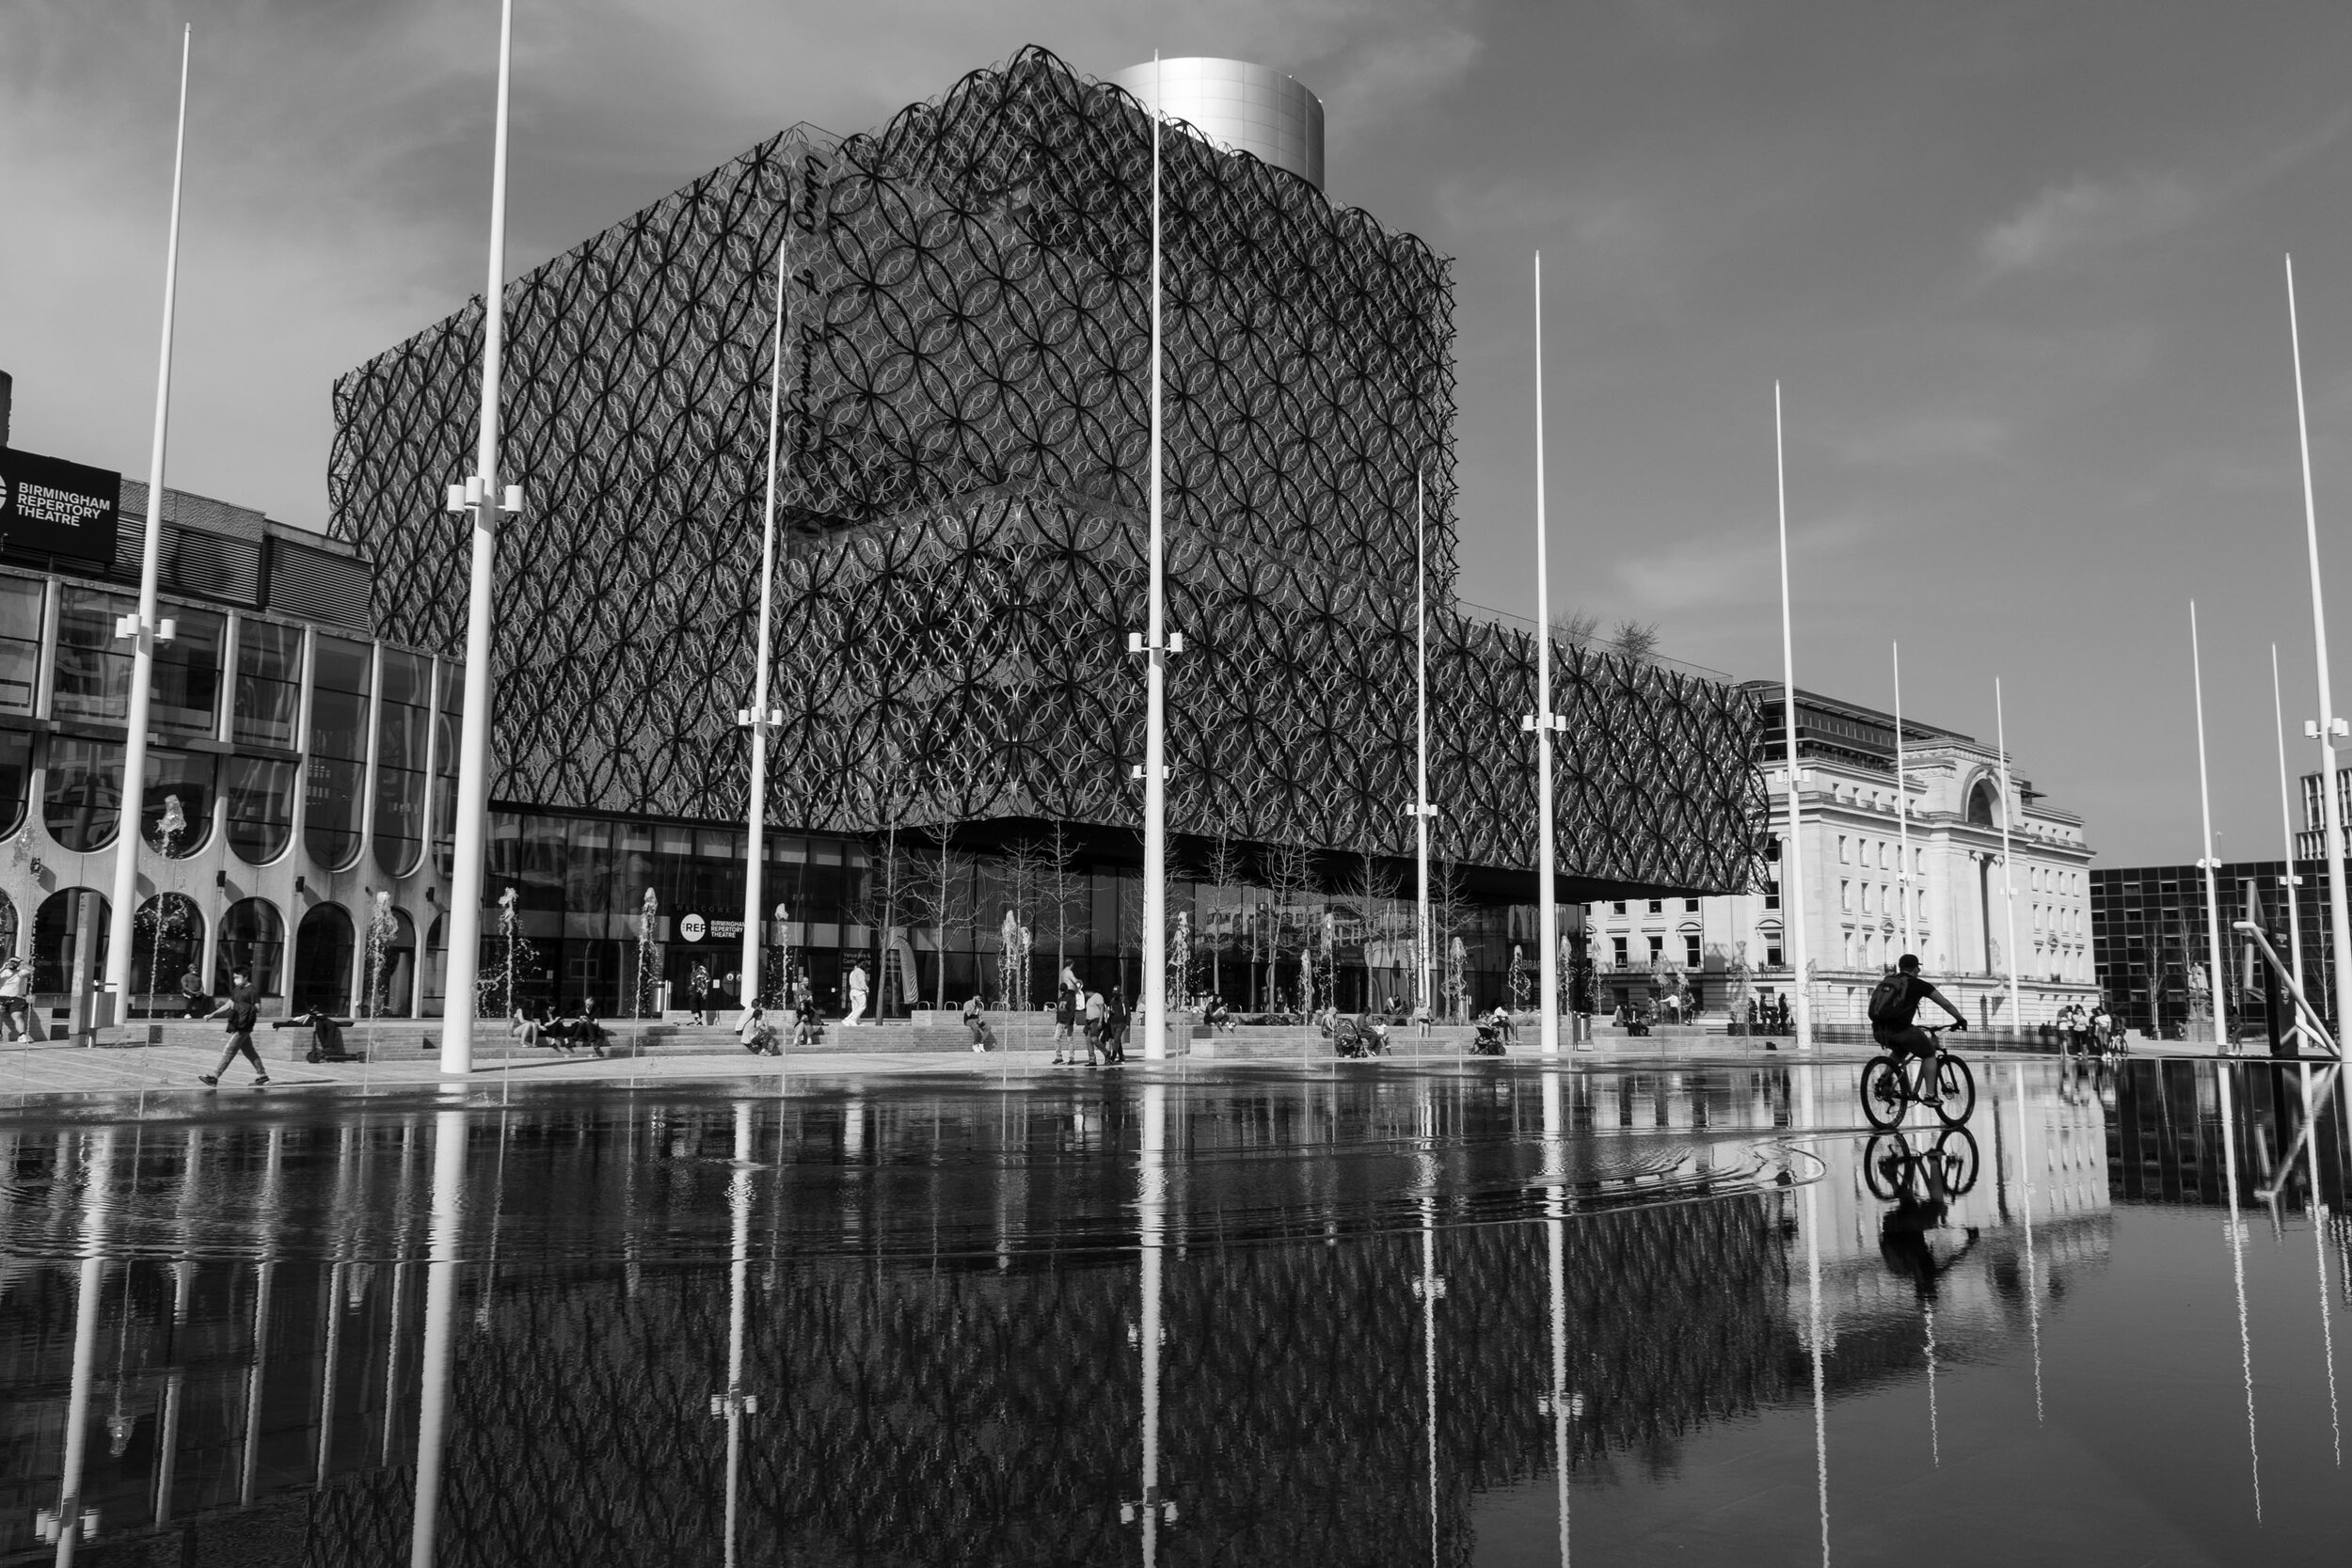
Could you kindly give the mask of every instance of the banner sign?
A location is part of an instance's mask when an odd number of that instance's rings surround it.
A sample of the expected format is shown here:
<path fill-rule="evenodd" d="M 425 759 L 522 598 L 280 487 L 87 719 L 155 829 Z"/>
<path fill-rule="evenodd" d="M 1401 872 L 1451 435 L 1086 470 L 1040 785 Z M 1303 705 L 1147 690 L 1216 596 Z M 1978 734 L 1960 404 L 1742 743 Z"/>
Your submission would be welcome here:
<path fill-rule="evenodd" d="M 119 473 L 8 448 L 0 448 L 0 546 L 14 552 L 63 557 L 105 567 L 116 559 L 121 481 Z"/>

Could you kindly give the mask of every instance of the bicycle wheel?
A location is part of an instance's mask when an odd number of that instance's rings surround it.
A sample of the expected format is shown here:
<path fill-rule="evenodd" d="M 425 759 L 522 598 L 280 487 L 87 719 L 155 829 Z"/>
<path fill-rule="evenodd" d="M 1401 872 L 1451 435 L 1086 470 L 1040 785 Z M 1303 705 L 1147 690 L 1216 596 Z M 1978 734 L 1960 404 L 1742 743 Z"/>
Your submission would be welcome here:
<path fill-rule="evenodd" d="M 1882 1054 L 1870 1059 L 1864 1068 L 1861 1082 L 1861 1095 L 1864 1114 L 1872 1126 L 1882 1130 L 1892 1129 L 1900 1121 L 1909 1103 L 1909 1095 L 1903 1084 L 1899 1066 L 1892 1056 Z"/>
<path fill-rule="evenodd" d="M 1897 1201 L 1906 1190 L 1908 1175 L 1917 1161 L 1902 1132 L 1896 1132 L 1874 1134 L 1866 1147 L 1863 1161 L 1865 1180 L 1872 1196 L 1882 1201 Z"/>
<path fill-rule="evenodd" d="M 1963 1127 L 1951 1127 L 1941 1133 L 1927 1159 L 1934 1164 L 1946 1198 L 1956 1198 L 1971 1192 L 1977 1183 L 1980 1168 L 1980 1152 L 1972 1133 Z"/>
<path fill-rule="evenodd" d="M 1947 1126 L 1959 1127 L 1970 1118 L 1976 1106 L 1977 1091 L 1972 1071 L 1964 1060 L 1955 1054 L 1944 1054 L 1939 1057 L 1936 1081 L 1941 1102 L 1936 1108 L 1938 1116 Z"/>

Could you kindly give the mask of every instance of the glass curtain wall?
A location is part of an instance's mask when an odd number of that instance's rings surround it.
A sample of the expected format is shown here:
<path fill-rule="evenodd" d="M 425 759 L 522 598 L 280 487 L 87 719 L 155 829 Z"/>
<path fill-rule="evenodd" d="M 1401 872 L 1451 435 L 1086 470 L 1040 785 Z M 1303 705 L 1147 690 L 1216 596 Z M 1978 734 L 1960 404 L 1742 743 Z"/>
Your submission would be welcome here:
<path fill-rule="evenodd" d="M 129 642 L 114 636 L 117 619 L 135 610 L 135 600 L 68 583 L 61 588 L 56 669 L 53 682 L 52 711 L 56 718 L 120 721 L 126 717 L 133 659 Z"/>
<path fill-rule="evenodd" d="M 222 675 L 222 648 L 226 621 L 218 612 L 168 605 L 160 611 L 176 622 L 173 640 L 156 644 L 151 678 L 150 725 L 161 732 L 209 738 L 216 732 Z"/>
<path fill-rule="evenodd" d="M 297 747 L 303 633 L 300 627 L 247 619 L 240 626 L 233 737 L 241 743 L 291 751 Z"/>
<path fill-rule="evenodd" d="M 453 875 L 454 823 L 464 699 L 464 673 L 462 666 L 444 660 L 436 663 L 437 689 L 434 724 L 433 805 L 432 812 L 433 855 L 440 876 L 446 879 Z"/>

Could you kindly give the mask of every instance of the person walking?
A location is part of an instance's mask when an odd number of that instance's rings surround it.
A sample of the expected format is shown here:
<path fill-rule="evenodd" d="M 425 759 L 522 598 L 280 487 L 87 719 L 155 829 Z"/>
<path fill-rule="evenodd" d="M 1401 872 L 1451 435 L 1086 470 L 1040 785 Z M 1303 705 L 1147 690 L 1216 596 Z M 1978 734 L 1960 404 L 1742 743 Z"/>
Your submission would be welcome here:
<path fill-rule="evenodd" d="M 1104 1042 L 1105 1014 L 1106 1010 L 1103 996 L 1099 991 L 1088 990 L 1085 998 L 1083 1017 L 1083 1030 L 1089 1067 L 1097 1067 L 1101 1065 L 1097 1060 L 1097 1050 Z"/>
<path fill-rule="evenodd" d="M 692 1004 L 693 1021 L 697 1025 L 707 1024 L 712 1021 L 708 1004 L 711 988 L 711 976 L 706 965 L 697 960 L 691 974 L 689 984 L 689 993 Z"/>
<path fill-rule="evenodd" d="M 1058 993 L 1056 1008 L 1055 1053 L 1052 1064 L 1057 1066 L 1069 1065 L 1074 1061 L 1075 1052 L 1073 1035 L 1077 1013 L 1077 1004 L 1074 992 L 1069 989 L 1062 989 Z"/>
<path fill-rule="evenodd" d="M 257 1022 L 259 994 L 246 970 L 239 969 L 231 971 L 230 991 L 211 1016 L 226 1019 L 230 1041 L 213 1073 L 200 1075 L 199 1080 L 210 1087 L 216 1085 L 232 1061 L 240 1053 L 254 1066 L 256 1086 L 270 1083 L 265 1067 L 253 1045 L 251 1032 Z"/>
<path fill-rule="evenodd" d="M 1126 1060 L 1124 1049 L 1132 1017 L 1122 986 L 1115 989 L 1106 1009 L 1104 1027 L 1104 1065 L 1124 1065 Z"/>
<path fill-rule="evenodd" d="M 0 962 L 0 1040 L 28 1039 L 32 1035 L 30 1004 L 31 966 L 24 958 L 12 956 Z"/>

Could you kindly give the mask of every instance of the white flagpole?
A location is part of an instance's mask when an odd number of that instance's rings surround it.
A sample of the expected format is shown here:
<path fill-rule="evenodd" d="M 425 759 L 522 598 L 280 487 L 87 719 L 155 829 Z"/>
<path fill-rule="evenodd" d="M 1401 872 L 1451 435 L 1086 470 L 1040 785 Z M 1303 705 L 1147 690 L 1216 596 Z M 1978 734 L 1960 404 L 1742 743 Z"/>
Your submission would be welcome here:
<path fill-rule="evenodd" d="M 2022 1008 L 2014 908 L 2014 884 L 2010 821 L 2012 799 L 2008 753 L 2005 737 L 2005 717 L 2000 678 L 1995 676 L 1996 741 L 1999 756 L 2002 799 L 2000 816 L 2005 903 L 2005 921 L 2011 1029 L 2023 1030 Z"/>
<path fill-rule="evenodd" d="M 1788 827 L 1781 852 L 1784 929 L 1790 942 L 1792 967 L 1794 1049 L 1807 1052 L 1812 1046 L 1809 985 L 1808 922 L 1802 844 L 1801 781 L 1794 690 L 1792 618 L 1787 522 L 1785 466 L 1781 386 L 1774 384 L 1776 483 L 1784 669 L 1784 715 L 1785 760 L 1788 793 Z"/>
<path fill-rule="evenodd" d="M 768 739 L 777 717 L 770 705 L 774 526 L 777 500 L 787 269 L 784 240 L 778 246 L 771 397 L 753 705 L 741 716 L 751 736 L 747 800 L 747 847 L 742 933 L 741 1002 L 746 1011 L 759 1004 L 764 944 L 761 920 L 765 800 Z"/>
<path fill-rule="evenodd" d="M 1556 859 L 1552 778 L 1552 739 L 1564 723 L 1552 711 L 1550 683 L 1550 625 L 1549 606 L 1541 341 L 1541 252 L 1534 258 L 1535 450 L 1536 503 L 1535 529 L 1537 622 L 1534 642 L 1536 664 L 1536 711 L 1521 724 L 1537 736 L 1539 883 L 1539 1037 L 1542 1054 L 1559 1054 L 1559 920 L 1556 895 Z"/>
<path fill-rule="evenodd" d="M 2316 722 L 2306 721 L 2306 735 L 2319 739 L 2322 758 L 2319 796 L 2328 873 L 2327 881 L 2338 1031 L 2352 1018 L 2352 916 L 2347 915 L 2344 832 L 2335 741 L 2347 726 L 2333 711 L 2305 400 L 2299 351 L 2299 341 L 2291 256 L 2286 259 L 2287 297 L 2293 352 L 2320 716 Z"/>
<path fill-rule="evenodd" d="M 1428 799 L 1427 779 L 1426 588 L 1424 475 L 1416 469 L 1416 676 L 1417 705 L 1416 799 L 1415 804 L 1418 881 L 1417 938 L 1418 1004 L 1429 1016 L 1435 1017 L 1432 974 L 1429 846 L 1429 824 L 1433 812 Z"/>
<path fill-rule="evenodd" d="M 1905 738 L 1902 727 L 1899 641 L 1892 644 L 1895 705 L 1895 741 L 1898 778 L 1899 861 L 1898 894 L 1902 902 L 1901 918 L 1903 951 L 1914 954 L 1914 894 L 1911 878 L 1911 852 L 1908 835 L 1908 797 Z"/>
<path fill-rule="evenodd" d="M 2271 646 L 2274 691 L 2274 721 L 2276 726 L 2282 831 L 2286 866 L 2281 881 L 2288 912 L 2292 972 L 2297 990 L 2304 990 L 2303 955 L 2299 921 L 2299 886 L 2296 837 L 2293 826 L 2282 703 L 2277 644 Z M 2299 1018 L 2294 1027 L 2300 1029 Z"/>
<path fill-rule="evenodd" d="M 1164 554 L 1162 372 L 1162 267 L 1161 131 L 1163 94 L 1158 57 L 1155 54 L 1152 181 L 1151 348 L 1151 451 L 1149 526 L 1149 607 L 1146 641 L 1146 735 L 1144 765 L 1144 842 L 1141 1001 L 1144 1059 L 1160 1060 L 1167 1055 L 1166 905 L 1165 684 L 1166 661 Z"/>
<path fill-rule="evenodd" d="M 161 640 L 157 610 L 160 546 L 176 299 L 177 258 L 181 223 L 187 92 L 193 27 L 183 25 L 183 47 L 164 287 L 163 310 L 136 625 L 118 625 L 115 635 L 132 638 L 133 655 L 119 825 L 117 834 L 104 983 L 112 1000 L 106 1022 L 119 1023 L 128 1022 L 137 899 L 137 863 L 144 824 L 144 788 L 154 646 Z M 84 1015 L 77 997 L 75 1014 L 85 1024 L 97 1022 Z M 160 952 L 150 962 L 161 963 Z"/>
<path fill-rule="evenodd" d="M 451 509 L 471 512 L 471 554 L 458 786 L 456 798 L 440 1071 L 453 1075 L 471 1072 L 485 848 L 494 631 L 493 588 L 498 515 L 509 500 L 499 485 L 500 404 L 513 0 L 502 0 L 491 215 L 485 304 L 480 432 L 475 473 Z"/>
<path fill-rule="evenodd" d="M 2201 687 L 2201 657 L 2194 599 L 2189 604 L 2199 765 L 2203 852 L 2198 863 L 2203 874 L 2209 954 L 2209 991 L 2216 1049 L 2225 1049 L 2228 1039 L 2223 996 L 2226 980 L 2222 960 L 2217 875 L 2220 863 L 2214 851 Z"/>

